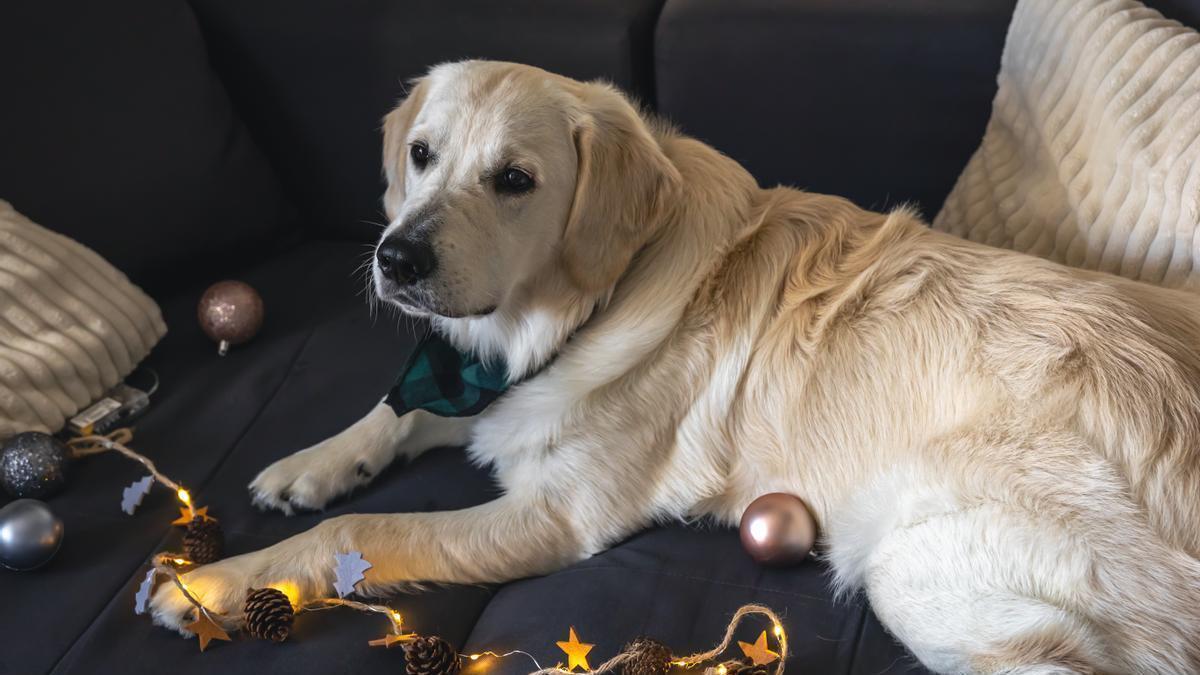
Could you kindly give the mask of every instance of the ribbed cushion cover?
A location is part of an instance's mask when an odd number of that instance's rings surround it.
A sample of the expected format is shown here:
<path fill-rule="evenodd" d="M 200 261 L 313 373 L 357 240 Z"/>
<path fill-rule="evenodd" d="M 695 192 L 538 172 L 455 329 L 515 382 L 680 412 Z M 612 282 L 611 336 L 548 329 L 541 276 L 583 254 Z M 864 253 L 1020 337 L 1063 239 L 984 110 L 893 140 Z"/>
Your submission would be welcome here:
<path fill-rule="evenodd" d="M 91 249 L 38 225 L 19 214 L 9 203 L 0 199 L 0 440 L 24 430 L 58 431 L 69 417 L 96 399 L 126 376 L 167 331 L 157 304 Z"/>
<path fill-rule="evenodd" d="M 992 115 L 985 136 L 934 222 L 934 227 L 977 241 L 1038 255 L 1074 266 L 1109 272 L 1174 288 L 1200 289 L 1200 237 L 1200 34 L 1131 0 L 1020 0 L 1007 36 Z"/>

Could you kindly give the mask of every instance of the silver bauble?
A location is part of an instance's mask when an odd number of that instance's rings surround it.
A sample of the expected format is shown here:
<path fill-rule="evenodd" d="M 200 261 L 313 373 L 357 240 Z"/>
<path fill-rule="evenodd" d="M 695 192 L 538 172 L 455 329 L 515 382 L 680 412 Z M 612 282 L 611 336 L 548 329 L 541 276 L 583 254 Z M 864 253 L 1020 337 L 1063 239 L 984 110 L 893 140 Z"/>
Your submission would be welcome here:
<path fill-rule="evenodd" d="M 32 570 L 45 564 L 55 555 L 61 545 L 64 530 L 62 522 L 44 503 L 33 499 L 18 499 L 0 509 L 0 566 L 13 570 L 22 571 Z"/>

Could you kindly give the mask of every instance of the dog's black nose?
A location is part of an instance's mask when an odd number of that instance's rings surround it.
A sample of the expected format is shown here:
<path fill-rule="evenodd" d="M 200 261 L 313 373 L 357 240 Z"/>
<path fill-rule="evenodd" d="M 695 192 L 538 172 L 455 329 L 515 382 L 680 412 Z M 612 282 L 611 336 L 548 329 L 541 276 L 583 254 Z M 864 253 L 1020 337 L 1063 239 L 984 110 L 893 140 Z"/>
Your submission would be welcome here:
<path fill-rule="evenodd" d="M 427 277 L 434 269 L 436 261 L 432 248 L 427 242 L 398 238 L 389 238 L 380 244 L 376 253 L 377 262 L 381 272 L 388 278 L 401 285 L 409 285 Z"/>

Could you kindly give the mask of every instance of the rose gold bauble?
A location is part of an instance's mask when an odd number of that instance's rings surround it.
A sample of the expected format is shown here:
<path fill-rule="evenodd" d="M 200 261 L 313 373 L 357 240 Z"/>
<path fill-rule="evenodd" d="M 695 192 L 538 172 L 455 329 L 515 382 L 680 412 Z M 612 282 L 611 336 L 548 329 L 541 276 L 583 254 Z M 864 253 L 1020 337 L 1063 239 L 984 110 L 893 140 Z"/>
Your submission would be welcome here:
<path fill-rule="evenodd" d="M 815 522 L 802 500 L 793 495 L 784 493 L 769 493 L 756 498 L 746 509 L 740 522 L 740 535 L 743 546 L 755 561 L 764 565 L 786 565 L 798 563 L 808 556 L 815 542 L 816 530 Z"/>
<path fill-rule="evenodd" d="M 227 353 L 229 346 L 243 343 L 253 338 L 263 323 L 263 302 L 261 296 L 249 285 L 241 281 L 227 280 L 215 283 L 206 290 L 200 299 L 197 312 L 200 325 L 204 333 L 219 344 L 218 353 L 223 356 Z"/>

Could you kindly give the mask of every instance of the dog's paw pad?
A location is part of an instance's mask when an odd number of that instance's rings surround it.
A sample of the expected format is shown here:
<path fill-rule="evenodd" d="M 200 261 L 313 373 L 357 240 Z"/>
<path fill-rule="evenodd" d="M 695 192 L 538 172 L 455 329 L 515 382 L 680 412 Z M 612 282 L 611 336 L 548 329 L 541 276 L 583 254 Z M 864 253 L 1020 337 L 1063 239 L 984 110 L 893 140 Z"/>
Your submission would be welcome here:
<path fill-rule="evenodd" d="M 356 466 L 356 473 L 359 478 L 365 481 L 374 477 L 374 473 L 369 468 L 365 462 L 359 462 Z"/>

